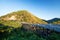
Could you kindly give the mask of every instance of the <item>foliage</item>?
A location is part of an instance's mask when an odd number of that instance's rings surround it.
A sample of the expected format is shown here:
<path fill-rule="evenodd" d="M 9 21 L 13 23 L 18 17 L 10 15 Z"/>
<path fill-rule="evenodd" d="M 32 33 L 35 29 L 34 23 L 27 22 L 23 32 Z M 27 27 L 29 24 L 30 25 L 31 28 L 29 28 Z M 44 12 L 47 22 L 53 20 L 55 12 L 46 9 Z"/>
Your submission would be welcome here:
<path fill-rule="evenodd" d="M 49 39 L 50 40 L 60 40 L 60 33 L 58 33 L 54 32 L 50 34 Z"/>
<path fill-rule="evenodd" d="M 25 10 L 21 11 L 13 12 L 4 16 L 1 16 L 0 19 L 0 40 L 60 40 L 60 33 L 52 32 L 48 35 L 50 36 L 43 38 L 45 37 L 39 36 L 40 35 L 32 31 L 22 30 L 21 22 L 35 23 L 38 24 L 36 23 L 42 24 L 46 24 L 48 23 L 43 20 L 36 17 L 29 12 L 28 12 Z M 15 16 L 16 18 L 16 20 L 8 20 L 11 16 Z M 54 24 L 60 24 L 60 21 L 59 20 L 57 21 L 51 22 Z M 41 28 L 40 29 L 41 31 Z M 42 34 L 41 33 L 41 35 L 42 35 Z M 44 35 L 43 34 L 43 36 L 44 36 Z"/>
<path fill-rule="evenodd" d="M 20 27 L 21 27 L 21 23 L 19 21 L 7 20 L 9 21 L 4 20 L 0 20 L 0 24 L 4 24 L 6 26 L 10 26 L 11 28 L 11 26 L 15 28 Z"/>
<path fill-rule="evenodd" d="M 43 38 L 41 38 L 34 33 L 30 31 L 31 32 L 27 31 L 24 31 L 20 29 L 22 28 L 15 28 L 9 33 L 8 31 L 8 35 L 6 31 L 6 34 L 4 33 L 3 32 L 4 38 L 2 36 L 2 40 L 46 40 Z M 1 35 L 1 34 L 0 33 L 0 35 Z"/>
<path fill-rule="evenodd" d="M 2 32 L 0 31 L 0 40 L 60 40 L 60 33 L 52 32 L 47 38 L 43 38 L 43 37 L 38 35 L 32 31 L 23 30 L 21 27 L 15 28 L 3 25 L 4 24 L 0 24 L 0 29 L 1 31 L 1 29 L 6 31 Z M 8 31 L 8 29 L 9 29 L 9 30 Z"/>

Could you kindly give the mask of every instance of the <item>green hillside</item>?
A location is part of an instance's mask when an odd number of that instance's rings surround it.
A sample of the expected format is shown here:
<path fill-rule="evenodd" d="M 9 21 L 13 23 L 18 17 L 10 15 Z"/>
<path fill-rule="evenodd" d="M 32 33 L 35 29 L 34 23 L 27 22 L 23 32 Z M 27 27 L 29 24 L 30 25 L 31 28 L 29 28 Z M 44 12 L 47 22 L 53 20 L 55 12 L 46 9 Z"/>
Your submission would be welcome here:
<path fill-rule="evenodd" d="M 33 15 L 29 12 L 25 10 L 20 10 L 22 11 L 18 11 L 10 13 L 6 15 L 0 17 L 0 23 L 6 25 L 7 26 L 11 26 L 15 28 L 20 27 L 21 26 L 21 22 L 34 23 L 38 24 L 36 23 L 43 24 L 47 24 L 47 22 L 46 22 L 41 19 L 40 19 L 37 17 Z"/>
<path fill-rule="evenodd" d="M 60 33 L 57 33 L 58 32 L 52 31 L 51 32 L 48 29 L 49 33 L 46 32 L 47 30 L 43 28 L 37 28 L 37 30 L 26 30 L 23 28 L 23 25 L 21 25 L 21 22 L 27 22 L 27 23 L 36 23 L 37 24 L 39 23 L 39 24 L 47 24 L 47 22 L 45 22 L 45 20 L 42 19 L 39 19 L 39 18 L 33 15 L 30 12 L 26 11 L 27 10 L 17 11 L 17 12 L 13 12 L 8 14 L 0 17 L 0 40 L 60 40 Z M 36 29 L 32 27 L 31 29 Z M 44 32 L 43 30 L 45 30 Z M 46 35 L 46 33 L 48 34 Z M 29 27 L 29 26 L 28 26 Z M 26 28 L 26 27 L 25 28 Z M 40 32 L 41 31 L 41 32 Z M 43 31 L 43 32 L 42 32 Z"/>
<path fill-rule="evenodd" d="M 43 24 L 47 24 L 47 22 L 43 21 L 43 20 L 33 15 L 29 12 L 25 10 L 20 10 L 22 11 L 18 11 L 10 13 L 6 15 L 0 17 L 0 20 L 12 20 L 22 22 L 35 23 Z"/>
<path fill-rule="evenodd" d="M 56 18 L 52 19 L 47 21 L 47 22 L 53 24 L 60 24 L 60 18 Z"/>
<path fill-rule="evenodd" d="M 19 21 L 7 20 L 9 21 L 4 20 L 0 20 L 0 24 L 2 24 L 6 26 L 15 27 L 13 28 L 21 27 L 21 23 Z"/>

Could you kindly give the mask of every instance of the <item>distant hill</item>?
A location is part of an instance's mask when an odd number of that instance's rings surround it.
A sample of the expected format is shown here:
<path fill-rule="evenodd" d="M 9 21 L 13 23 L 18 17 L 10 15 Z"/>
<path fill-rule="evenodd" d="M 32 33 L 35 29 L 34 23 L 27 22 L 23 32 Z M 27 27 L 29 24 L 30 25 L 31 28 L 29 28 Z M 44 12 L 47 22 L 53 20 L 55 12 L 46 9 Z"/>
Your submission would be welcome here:
<path fill-rule="evenodd" d="M 6 15 L 0 17 L 0 20 L 12 20 L 22 22 L 35 23 L 43 24 L 47 24 L 48 23 L 39 18 L 33 15 L 29 12 L 25 10 L 20 10 L 22 11 L 13 12 Z"/>
<path fill-rule="evenodd" d="M 56 24 L 60 24 L 60 18 L 53 18 L 53 19 L 46 21 L 49 23 Z"/>

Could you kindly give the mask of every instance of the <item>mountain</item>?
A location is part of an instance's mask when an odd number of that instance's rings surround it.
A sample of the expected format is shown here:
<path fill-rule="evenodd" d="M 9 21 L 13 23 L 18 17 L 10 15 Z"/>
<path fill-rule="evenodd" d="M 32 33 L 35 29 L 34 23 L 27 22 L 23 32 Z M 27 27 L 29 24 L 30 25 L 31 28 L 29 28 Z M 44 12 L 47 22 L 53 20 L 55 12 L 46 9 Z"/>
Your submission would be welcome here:
<path fill-rule="evenodd" d="M 39 18 L 33 15 L 29 12 L 25 10 L 20 10 L 22 11 L 13 12 L 6 15 L 0 17 L 0 20 L 12 20 L 22 22 L 33 23 L 46 24 L 48 23 Z"/>
<path fill-rule="evenodd" d="M 26 23 L 34 23 L 39 24 L 37 23 L 42 24 L 46 24 L 48 23 L 44 21 L 44 20 L 37 17 L 33 15 L 29 12 L 25 10 L 20 10 L 22 11 L 18 11 L 10 13 L 6 15 L 0 17 L 0 24 L 2 24 L 6 26 L 18 27 L 21 26 L 21 22 Z"/>
<path fill-rule="evenodd" d="M 53 18 L 53 19 L 46 21 L 49 23 L 56 24 L 60 24 L 60 18 Z"/>

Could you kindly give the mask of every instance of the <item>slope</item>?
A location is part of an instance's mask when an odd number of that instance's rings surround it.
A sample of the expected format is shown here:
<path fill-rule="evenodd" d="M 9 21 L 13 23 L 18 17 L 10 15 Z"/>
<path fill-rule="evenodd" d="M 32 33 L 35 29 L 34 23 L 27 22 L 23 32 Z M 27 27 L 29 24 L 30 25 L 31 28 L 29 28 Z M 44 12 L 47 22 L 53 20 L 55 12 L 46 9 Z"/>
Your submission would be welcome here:
<path fill-rule="evenodd" d="M 0 17 L 0 20 L 7 20 L 5 21 L 10 20 L 22 22 L 33 23 L 46 24 L 48 23 L 39 18 L 33 15 L 29 12 L 25 10 L 20 10 L 22 11 L 13 12 L 6 15 Z"/>

